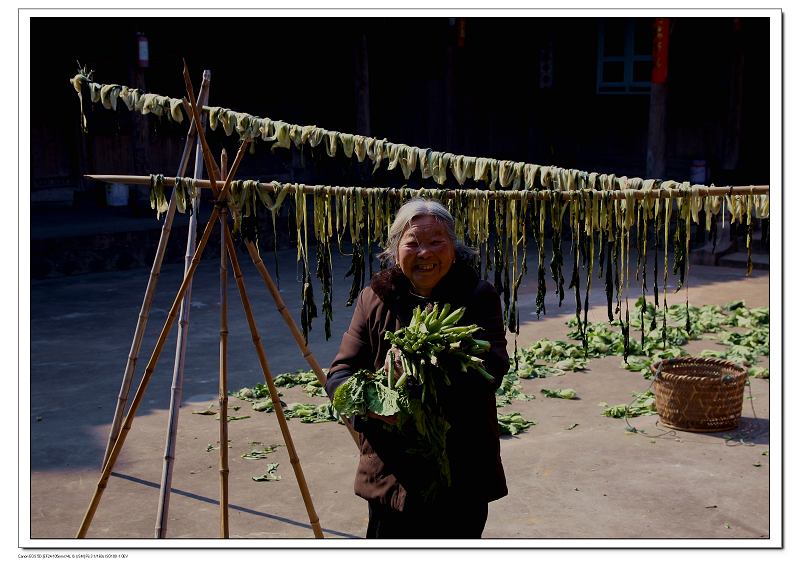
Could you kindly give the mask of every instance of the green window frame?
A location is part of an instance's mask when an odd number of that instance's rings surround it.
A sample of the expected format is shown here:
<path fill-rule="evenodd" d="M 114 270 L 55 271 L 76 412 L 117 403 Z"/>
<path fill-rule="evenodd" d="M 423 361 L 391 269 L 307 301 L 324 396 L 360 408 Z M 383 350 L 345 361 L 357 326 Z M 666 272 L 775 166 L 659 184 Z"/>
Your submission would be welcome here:
<path fill-rule="evenodd" d="M 597 78 L 596 89 L 598 94 L 649 94 L 651 87 L 650 76 L 653 62 L 652 49 L 653 19 L 647 18 L 605 18 L 598 23 Z"/>

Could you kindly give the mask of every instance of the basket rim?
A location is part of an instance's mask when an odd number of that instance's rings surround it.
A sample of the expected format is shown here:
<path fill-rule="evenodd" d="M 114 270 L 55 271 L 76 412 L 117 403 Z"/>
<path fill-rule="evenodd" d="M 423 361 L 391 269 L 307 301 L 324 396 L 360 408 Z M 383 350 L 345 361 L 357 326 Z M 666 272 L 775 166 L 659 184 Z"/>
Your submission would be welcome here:
<path fill-rule="evenodd" d="M 739 377 L 747 374 L 747 369 L 741 365 L 732 362 L 728 360 L 705 357 L 684 356 L 668 359 L 663 359 L 655 363 L 651 364 L 651 370 L 656 374 L 669 373 L 670 365 L 685 364 L 692 364 L 698 366 L 712 366 L 729 369 L 734 373 L 733 377 Z M 691 377 L 700 378 L 709 378 L 695 375 Z M 689 377 L 689 375 L 680 375 L 682 376 Z M 676 374 L 672 373 L 673 377 Z"/>

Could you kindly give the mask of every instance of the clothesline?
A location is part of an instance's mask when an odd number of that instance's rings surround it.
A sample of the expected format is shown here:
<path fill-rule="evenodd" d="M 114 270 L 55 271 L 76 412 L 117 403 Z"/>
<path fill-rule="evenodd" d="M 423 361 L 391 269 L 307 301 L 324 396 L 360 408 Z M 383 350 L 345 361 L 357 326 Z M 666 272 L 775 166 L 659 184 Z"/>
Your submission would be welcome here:
<path fill-rule="evenodd" d="M 209 112 L 209 125 L 215 132 L 221 122 L 227 136 L 237 132 L 241 138 L 274 142 L 270 149 L 309 146 L 313 148 L 322 145 L 329 157 L 335 157 L 340 146 L 346 158 L 356 157 L 362 163 L 367 157 L 374 164 L 373 173 L 385 162 L 387 170 L 394 170 L 399 166 L 406 180 L 419 168 L 422 179 L 433 178 L 438 185 L 444 185 L 450 175 L 462 187 L 467 180 L 487 182 L 490 189 L 496 189 L 498 184 L 504 189 L 533 191 L 537 189 L 558 190 L 639 190 L 689 188 L 689 182 L 666 181 L 621 176 L 490 158 L 467 156 L 390 142 L 384 139 L 338 132 L 311 125 L 300 125 L 259 117 L 225 108 L 204 106 L 203 110 Z M 79 73 L 70 81 L 81 99 L 84 86 L 89 89 L 91 102 L 101 102 L 104 108 L 116 110 L 120 99 L 131 110 L 163 116 L 180 123 L 184 118 L 184 101 L 141 91 L 117 84 L 100 84 Z M 702 188 L 713 188 L 705 185 L 693 185 Z"/>
<path fill-rule="evenodd" d="M 709 187 L 702 185 L 681 186 L 677 188 L 661 189 L 629 189 L 610 191 L 593 190 L 575 191 L 524 190 L 494 191 L 478 189 L 413 188 L 365 187 L 348 187 L 317 185 L 309 185 L 298 183 L 262 182 L 251 180 L 238 180 L 233 183 L 251 182 L 260 190 L 293 194 L 299 191 L 306 194 L 327 194 L 333 196 L 349 195 L 355 192 L 370 193 L 394 192 L 419 196 L 432 196 L 452 198 L 458 193 L 467 194 L 481 193 L 491 200 L 497 199 L 518 200 L 552 200 L 556 194 L 564 201 L 574 200 L 587 192 L 602 194 L 607 193 L 611 199 L 623 199 L 632 197 L 638 200 L 649 198 L 656 199 L 672 199 L 688 195 L 701 197 L 712 196 L 745 195 L 769 195 L 769 185 L 764 185 Z M 120 175 L 86 175 L 86 177 L 100 182 L 139 185 L 151 185 L 152 176 Z M 201 189 L 210 189 L 211 185 L 209 180 L 184 177 L 179 180 Z M 161 181 L 164 186 L 175 186 L 176 177 L 162 177 Z"/>

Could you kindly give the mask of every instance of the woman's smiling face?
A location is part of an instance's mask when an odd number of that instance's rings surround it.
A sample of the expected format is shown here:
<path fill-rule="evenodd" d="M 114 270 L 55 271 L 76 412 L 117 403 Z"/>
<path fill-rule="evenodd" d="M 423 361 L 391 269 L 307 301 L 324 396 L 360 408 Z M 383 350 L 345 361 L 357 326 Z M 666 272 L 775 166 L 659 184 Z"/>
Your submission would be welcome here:
<path fill-rule="evenodd" d="M 422 296 L 430 296 L 434 288 L 450 269 L 455 259 L 455 246 L 443 224 L 435 216 L 426 215 L 414 217 L 400 239 L 398 251 L 398 263 L 403 273 L 411 282 L 416 293 Z"/>

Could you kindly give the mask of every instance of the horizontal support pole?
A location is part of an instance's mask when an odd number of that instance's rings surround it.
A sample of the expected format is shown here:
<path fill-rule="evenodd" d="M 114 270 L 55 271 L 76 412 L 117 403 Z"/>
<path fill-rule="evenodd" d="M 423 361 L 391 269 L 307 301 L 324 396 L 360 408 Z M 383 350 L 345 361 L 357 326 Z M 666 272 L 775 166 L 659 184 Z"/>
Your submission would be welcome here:
<path fill-rule="evenodd" d="M 751 195 L 760 195 L 769 194 L 769 185 L 762 185 L 709 187 L 701 185 L 695 185 L 688 189 L 678 188 L 650 190 L 617 190 L 613 191 L 579 190 L 556 192 L 566 201 L 574 199 L 577 195 L 589 192 L 610 193 L 613 199 L 624 199 L 631 194 L 638 201 L 652 196 L 657 199 L 672 199 L 688 194 L 702 196 Z M 260 189 L 276 192 L 286 188 L 288 193 L 295 193 L 298 189 L 307 194 L 313 194 L 323 192 L 333 196 L 347 195 L 357 191 L 380 193 L 391 192 L 423 193 L 427 195 L 451 198 L 458 192 L 468 193 L 475 189 L 432 189 L 353 187 L 337 187 L 317 185 L 285 184 L 277 183 L 257 183 Z M 489 199 L 503 198 L 510 200 L 551 200 L 556 191 L 548 190 L 535 191 L 527 190 L 481 190 L 479 191 L 487 193 Z M 149 185 L 151 180 L 150 176 L 116 175 L 84 175 L 88 178 L 99 182 L 127 184 Z M 202 189 L 211 189 L 210 181 L 203 179 L 196 179 L 195 186 Z M 164 186 L 174 186 L 176 177 L 163 177 Z"/>

